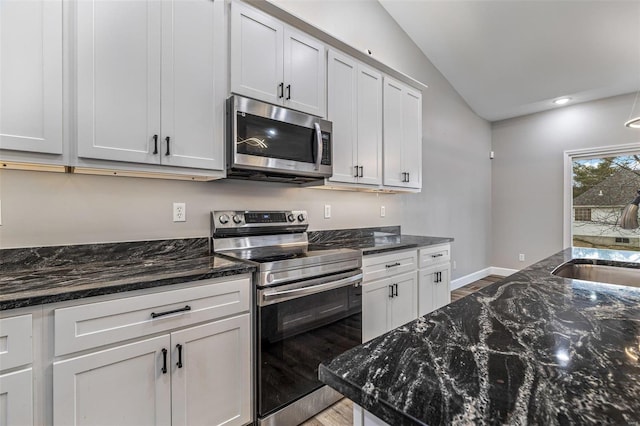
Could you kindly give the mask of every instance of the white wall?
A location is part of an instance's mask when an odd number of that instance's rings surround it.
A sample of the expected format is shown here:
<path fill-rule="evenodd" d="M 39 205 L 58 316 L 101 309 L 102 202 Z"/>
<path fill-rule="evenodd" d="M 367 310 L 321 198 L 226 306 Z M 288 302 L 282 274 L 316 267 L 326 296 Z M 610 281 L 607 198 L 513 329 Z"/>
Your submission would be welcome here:
<path fill-rule="evenodd" d="M 634 100 L 634 95 L 624 95 L 591 102 L 573 105 L 535 114 L 493 123 L 493 148 L 496 156 L 492 163 L 493 232 L 492 237 L 493 247 L 492 266 L 519 269 L 563 249 L 563 151 L 640 142 L 640 131 L 624 127 L 623 123 L 627 120 Z M 525 254 L 526 262 L 518 262 L 519 253 Z"/>
<path fill-rule="evenodd" d="M 270 208 L 301 208 L 309 210 L 312 230 L 385 225 L 401 225 L 404 232 L 425 235 L 452 236 L 456 239 L 452 251 L 458 267 L 453 273 L 454 278 L 489 267 L 491 215 L 490 194 L 491 184 L 490 163 L 488 159 L 491 137 L 490 124 L 475 115 L 455 91 L 377 1 L 275 0 L 276 5 L 310 22 L 358 49 L 371 49 L 375 57 L 384 63 L 429 85 L 423 96 L 423 193 L 414 195 L 390 195 L 293 188 L 282 185 L 233 181 L 209 182 L 189 182 L 115 177 L 71 175 L 3 170 L 0 174 L 0 198 L 2 202 L 2 225 L 0 229 L 0 248 L 204 236 L 209 233 L 208 212 L 214 209 Z M 188 222 L 171 223 L 171 204 L 175 201 L 186 201 Z M 332 204 L 332 220 L 323 219 L 323 204 Z M 379 205 L 386 205 L 386 218 L 379 218 Z"/>

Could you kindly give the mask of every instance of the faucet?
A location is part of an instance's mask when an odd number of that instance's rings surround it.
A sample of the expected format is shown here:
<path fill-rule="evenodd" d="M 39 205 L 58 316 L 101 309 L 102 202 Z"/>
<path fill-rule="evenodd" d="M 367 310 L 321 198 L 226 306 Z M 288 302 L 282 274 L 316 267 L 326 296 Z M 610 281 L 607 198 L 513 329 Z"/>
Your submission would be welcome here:
<path fill-rule="evenodd" d="M 638 190 L 636 198 L 629 204 L 625 207 L 620 218 L 619 222 L 619 226 L 624 229 L 635 229 L 639 227 L 638 220 L 638 213 L 640 201 L 640 190 Z"/>

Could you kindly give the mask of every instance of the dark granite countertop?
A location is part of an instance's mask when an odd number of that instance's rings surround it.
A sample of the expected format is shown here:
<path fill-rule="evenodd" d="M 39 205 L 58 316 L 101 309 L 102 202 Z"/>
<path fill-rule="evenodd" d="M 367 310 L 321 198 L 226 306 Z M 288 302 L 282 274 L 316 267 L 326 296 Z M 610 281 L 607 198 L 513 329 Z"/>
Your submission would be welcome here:
<path fill-rule="evenodd" d="M 455 239 L 448 237 L 438 237 L 420 236 L 401 234 L 400 226 L 391 226 L 389 227 L 348 229 L 340 230 L 317 231 L 309 233 L 310 249 L 343 248 L 360 249 L 364 256 L 399 250 L 430 246 L 452 242 Z"/>
<path fill-rule="evenodd" d="M 0 311 L 10 309 L 161 286 L 252 272 L 255 268 L 248 264 L 217 256 L 208 255 L 207 238 L 198 239 L 149 241 L 144 242 L 100 244 L 0 250 Z"/>
<path fill-rule="evenodd" d="M 610 261 L 631 262 L 628 266 L 640 267 L 640 254 L 589 249 L 566 249 L 494 284 L 355 348 L 320 366 L 320 379 L 391 425 L 481 424 L 640 424 L 640 288 L 627 287 L 561 278 L 549 273 L 557 266 L 573 258 L 601 259 L 598 263 Z"/>

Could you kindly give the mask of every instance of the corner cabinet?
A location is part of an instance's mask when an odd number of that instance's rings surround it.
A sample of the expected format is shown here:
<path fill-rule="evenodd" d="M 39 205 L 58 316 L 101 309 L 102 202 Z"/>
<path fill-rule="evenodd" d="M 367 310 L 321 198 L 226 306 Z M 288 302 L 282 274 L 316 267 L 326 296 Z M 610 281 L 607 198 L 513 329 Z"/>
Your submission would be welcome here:
<path fill-rule="evenodd" d="M 0 40 L 0 125 L 0 157 L 4 161 L 8 160 L 56 163 L 61 161 L 60 157 L 63 152 L 63 123 L 62 118 L 63 104 L 62 69 L 63 33 L 62 29 L 63 21 L 62 14 L 63 4 L 62 0 L 37 0 L 31 1 L 3 0 L 0 7 L 0 26 L 2 33 Z M 47 154 L 40 157 L 30 156 L 30 153 Z"/>
<path fill-rule="evenodd" d="M 383 108 L 382 85 L 383 78 L 381 73 L 360 63 L 346 55 L 330 50 L 328 56 L 328 105 L 327 118 L 333 122 L 332 138 L 333 148 L 333 175 L 328 181 L 366 185 L 382 185 L 382 114 Z"/>
<path fill-rule="evenodd" d="M 421 163 L 422 159 L 422 96 L 420 92 L 390 78 L 385 76 L 384 81 L 384 182 L 385 186 L 420 189 L 422 185 Z"/>
<path fill-rule="evenodd" d="M 53 425 L 84 425 L 107 424 L 130 425 L 244 425 L 251 422 L 251 360 L 250 281 L 246 278 L 231 280 L 204 280 L 193 287 L 58 309 L 54 311 L 56 359 L 53 364 Z"/>
<path fill-rule="evenodd" d="M 319 41 L 287 25 L 282 22 L 243 3 L 232 2 L 231 19 L 230 68 L 231 92 L 268 102 L 322 117 L 326 116 L 326 89 L 325 76 L 326 62 L 324 45 Z"/>
<path fill-rule="evenodd" d="M 76 94 L 77 156 L 81 159 L 98 159 L 158 165 L 217 170 L 224 170 L 223 146 L 224 124 L 224 68 L 218 61 L 221 51 L 224 58 L 224 2 L 208 0 L 151 0 L 130 2 L 122 1 L 86 0 L 72 3 L 75 28 L 74 49 L 76 61 Z"/>

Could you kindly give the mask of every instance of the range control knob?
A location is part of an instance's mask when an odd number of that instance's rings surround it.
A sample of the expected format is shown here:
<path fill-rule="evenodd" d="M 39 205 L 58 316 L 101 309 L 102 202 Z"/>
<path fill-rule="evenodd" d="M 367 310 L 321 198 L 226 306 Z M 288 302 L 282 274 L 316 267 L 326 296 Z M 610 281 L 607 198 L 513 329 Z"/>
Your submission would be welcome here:
<path fill-rule="evenodd" d="M 295 219 L 295 218 L 294 214 L 290 213 L 291 214 L 288 214 L 287 218 L 289 222 L 293 222 Z"/>
<path fill-rule="evenodd" d="M 305 214 L 299 214 L 298 217 L 298 221 L 302 222 L 306 219 L 304 215 Z"/>
<path fill-rule="evenodd" d="M 234 223 L 239 224 L 242 222 L 242 217 L 239 215 L 234 215 L 233 218 Z"/>
<path fill-rule="evenodd" d="M 222 224 L 227 224 L 229 221 L 229 216 L 225 214 L 224 214 L 219 217 L 219 222 Z"/>

